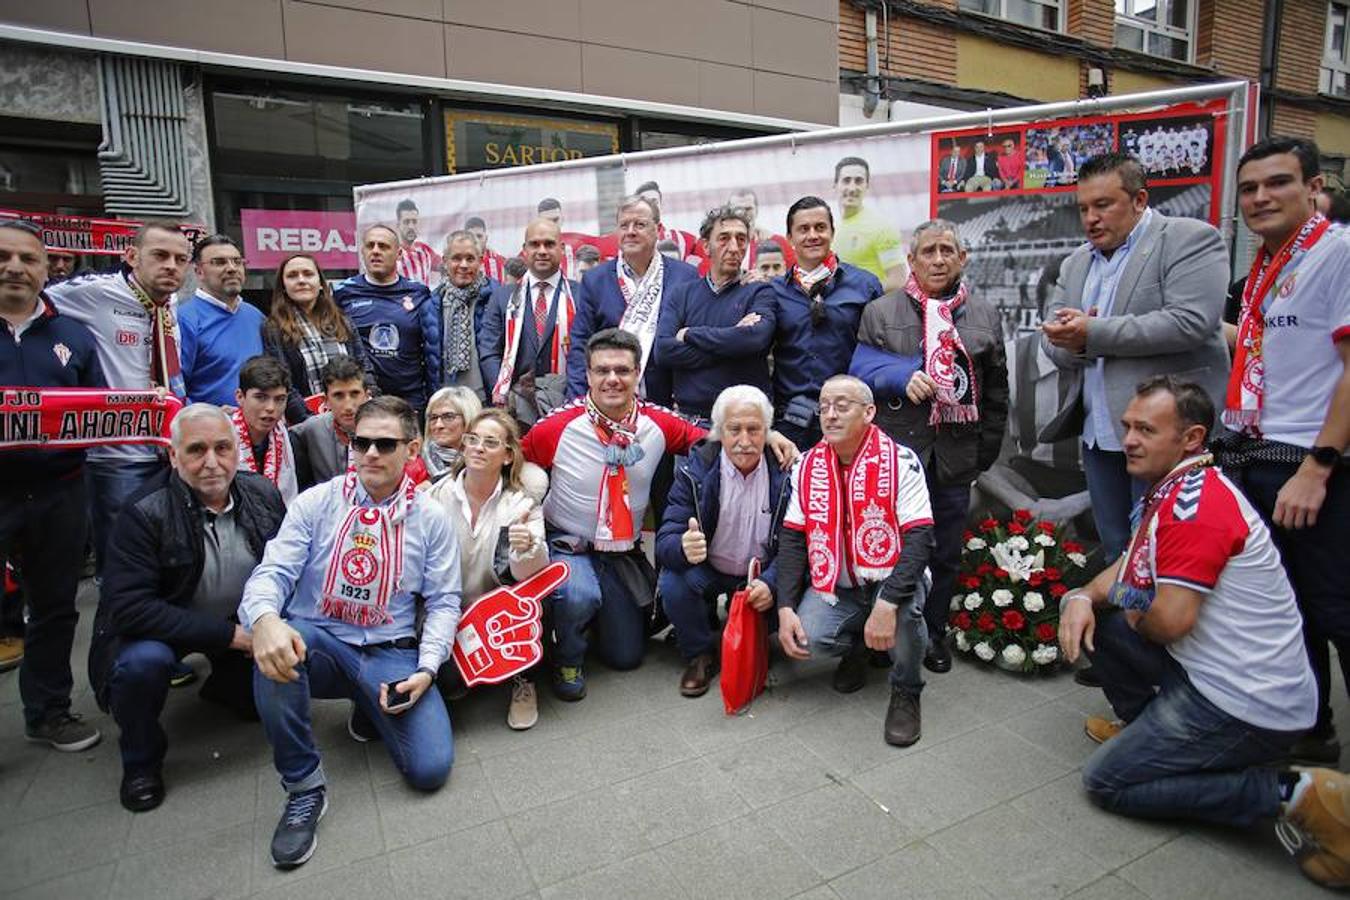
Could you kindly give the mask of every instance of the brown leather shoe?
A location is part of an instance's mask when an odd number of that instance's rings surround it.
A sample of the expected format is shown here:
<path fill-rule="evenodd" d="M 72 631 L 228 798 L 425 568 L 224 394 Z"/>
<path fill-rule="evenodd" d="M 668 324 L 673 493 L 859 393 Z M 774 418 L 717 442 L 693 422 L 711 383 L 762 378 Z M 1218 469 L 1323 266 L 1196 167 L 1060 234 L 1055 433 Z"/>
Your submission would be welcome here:
<path fill-rule="evenodd" d="M 1118 735 L 1124 728 L 1126 723 L 1118 719 L 1108 719 L 1104 717 L 1092 716 L 1086 720 L 1084 729 L 1087 737 L 1098 744 L 1102 744 Z"/>
<path fill-rule="evenodd" d="M 712 680 L 719 670 L 715 657 L 710 652 L 696 656 L 689 661 L 682 675 L 680 683 L 680 692 L 683 696 L 692 698 L 704 695 L 709 689 Z"/>
<path fill-rule="evenodd" d="M 1298 861 L 1301 869 L 1308 878 L 1323 886 L 1335 888 L 1350 886 L 1350 776 L 1325 768 L 1303 770 L 1312 777 L 1312 784 L 1304 792 L 1297 805 L 1286 811 L 1277 824 L 1277 835 Z"/>

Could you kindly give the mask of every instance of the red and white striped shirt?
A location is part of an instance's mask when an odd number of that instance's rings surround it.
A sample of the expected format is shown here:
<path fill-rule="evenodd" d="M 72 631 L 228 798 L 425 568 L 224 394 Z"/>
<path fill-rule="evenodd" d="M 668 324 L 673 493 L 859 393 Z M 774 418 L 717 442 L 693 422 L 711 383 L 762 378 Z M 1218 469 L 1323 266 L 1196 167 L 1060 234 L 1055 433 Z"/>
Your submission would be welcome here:
<path fill-rule="evenodd" d="M 399 275 L 426 285 L 430 288 L 435 288 L 441 280 L 441 258 L 430 246 L 418 240 L 411 245 L 400 245 L 397 269 Z"/>

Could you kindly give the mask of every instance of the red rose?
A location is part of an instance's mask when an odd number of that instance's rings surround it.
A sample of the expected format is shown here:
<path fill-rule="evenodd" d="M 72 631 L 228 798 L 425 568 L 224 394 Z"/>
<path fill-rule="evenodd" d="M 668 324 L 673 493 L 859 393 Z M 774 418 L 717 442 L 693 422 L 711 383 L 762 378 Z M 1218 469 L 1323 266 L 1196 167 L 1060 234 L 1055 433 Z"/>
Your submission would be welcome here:
<path fill-rule="evenodd" d="M 1042 623 L 1036 626 L 1035 633 L 1038 640 L 1044 643 L 1048 643 L 1054 641 L 1058 635 L 1055 626 L 1047 622 L 1048 623 Z"/>
<path fill-rule="evenodd" d="M 1025 533 L 1026 529 L 1023 525 L 1015 521 L 1013 521 L 1008 524 L 1007 529 L 1010 534 L 1015 535 L 1021 535 Z"/>
<path fill-rule="evenodd" d="M 1005 628 L 1014 631 L 1020 631 L 1026 624 L 1024 615 L 1017 610 L 1005 610 L 1002 614 L 1002 623 Z"/>
<path fill-rule="evenodd" d="M 963 533 L 962 539 L 963 543 L 970 541 L 974 537 L 974 533 L 967 529 Z"/>
<path fill-rule="evenodd" d="M 982 563 L 975 569 L 975 575 L 982 577 L 987 576 L 994 573 L 995 567 L 989 563 Z"/>
<path fill-rule="evenodd" d="M 1013 512 L 1013 521 L 1024 525 L 1032 521 L 1033 515 L 1031 511 L 1027 509 L 1018 509 Z"/>
<path fill-rule="evenodd" d="M 1083 553 L 1083 546 L 1077 542 L 1071 541 L 1064 541 L 1061 546 L 1065 553 Z"/>
<path fill-rule="evenodd" d="M 985 612 L 980 615 L 975 624 L 977 629 L 984 633 L 990 633 L 994 631 L 996 627 L 996 623 L 993 614 L 989 612 Z"/>
<path fill-rule="evenodd" d="M 1044 570 L 1045 577 L 1051 581 L 1058 581 L 1062 578 L 1062 574 L 1060 570 L 1054 567 L 1047 566 Z"/>
<path fill-rule="evenodd" d="M 1057 582 L 1051 585 L 1049 589 L 1050 594 L 1055 598 L 1059 598 L 1068 592 L 1068 588 L 1062 583 Z"/>
<path fill-rule="evenodd" d="M 968 575 L 962 577 L 960 581 L 963 587 L 969 590 L 977 589 L 980 585 L 980 579 L 977 577 Z"/>
<path fill-rule="evenodd" d="M 1044 534 L 1052 536 L 1056 533 L 1056 526 L 1053 522 L 1045 521 L 1038 522 L 1038 529 Z"/>
<path fill-rule="evenodd" d="M 952 623 L 957 629 L 964 631 L 970 629 L 972 623 L 970 613 L 964 610 L 957 613 L 953 616 Z"/>
<path fill-rule="evenodd" d="M 993 573 L 995 578 L 999 580 L 1005 581 L 1009 580 L 1009 574 L 1004 568 L 996 568 Z"/>
<path fill-rule="evenodd" d="M 1045 575 L 1043 571 L 1032 571 L 1028 577 L 1028 582 L 1031 587 L 1040 587 L 1045 581 Z"/>
<path fill-rule="evenodd" d="M 987 518 L 979 523 L 979 527 L 982 532 L 988 533 L 998 528 L 999 522 L 995 519 L 991 518 Z"/>

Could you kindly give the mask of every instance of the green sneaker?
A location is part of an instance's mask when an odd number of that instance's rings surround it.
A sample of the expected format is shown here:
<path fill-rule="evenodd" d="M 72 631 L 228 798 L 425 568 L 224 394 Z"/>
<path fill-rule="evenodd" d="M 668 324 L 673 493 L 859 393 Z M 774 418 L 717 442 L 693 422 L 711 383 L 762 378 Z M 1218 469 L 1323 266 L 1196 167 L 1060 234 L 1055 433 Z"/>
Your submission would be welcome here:
<path fill-rule="evenodd" d="M 559 666 L 554 669 L 553 690 L 556 697 L 561 700 L 569 702 L 579 701 L 586 696 L 586 685 L 583 667 L 579 666 Z"/>

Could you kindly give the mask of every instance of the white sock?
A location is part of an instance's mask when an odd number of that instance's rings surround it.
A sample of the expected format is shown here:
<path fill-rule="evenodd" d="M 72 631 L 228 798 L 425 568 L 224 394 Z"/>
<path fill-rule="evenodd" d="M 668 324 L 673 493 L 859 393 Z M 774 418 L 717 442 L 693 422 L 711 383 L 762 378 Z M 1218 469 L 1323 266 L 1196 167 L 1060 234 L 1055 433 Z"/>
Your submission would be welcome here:
<path fill-rule="evenodd" d="M 1290 798 L 1284 805 L 1284 811 L 1288 812 L 1297 806 L 1306 790 L 1314 783 L 1310 772 L 1300 772 L 1298 780 L 1291 793 Z"/>

